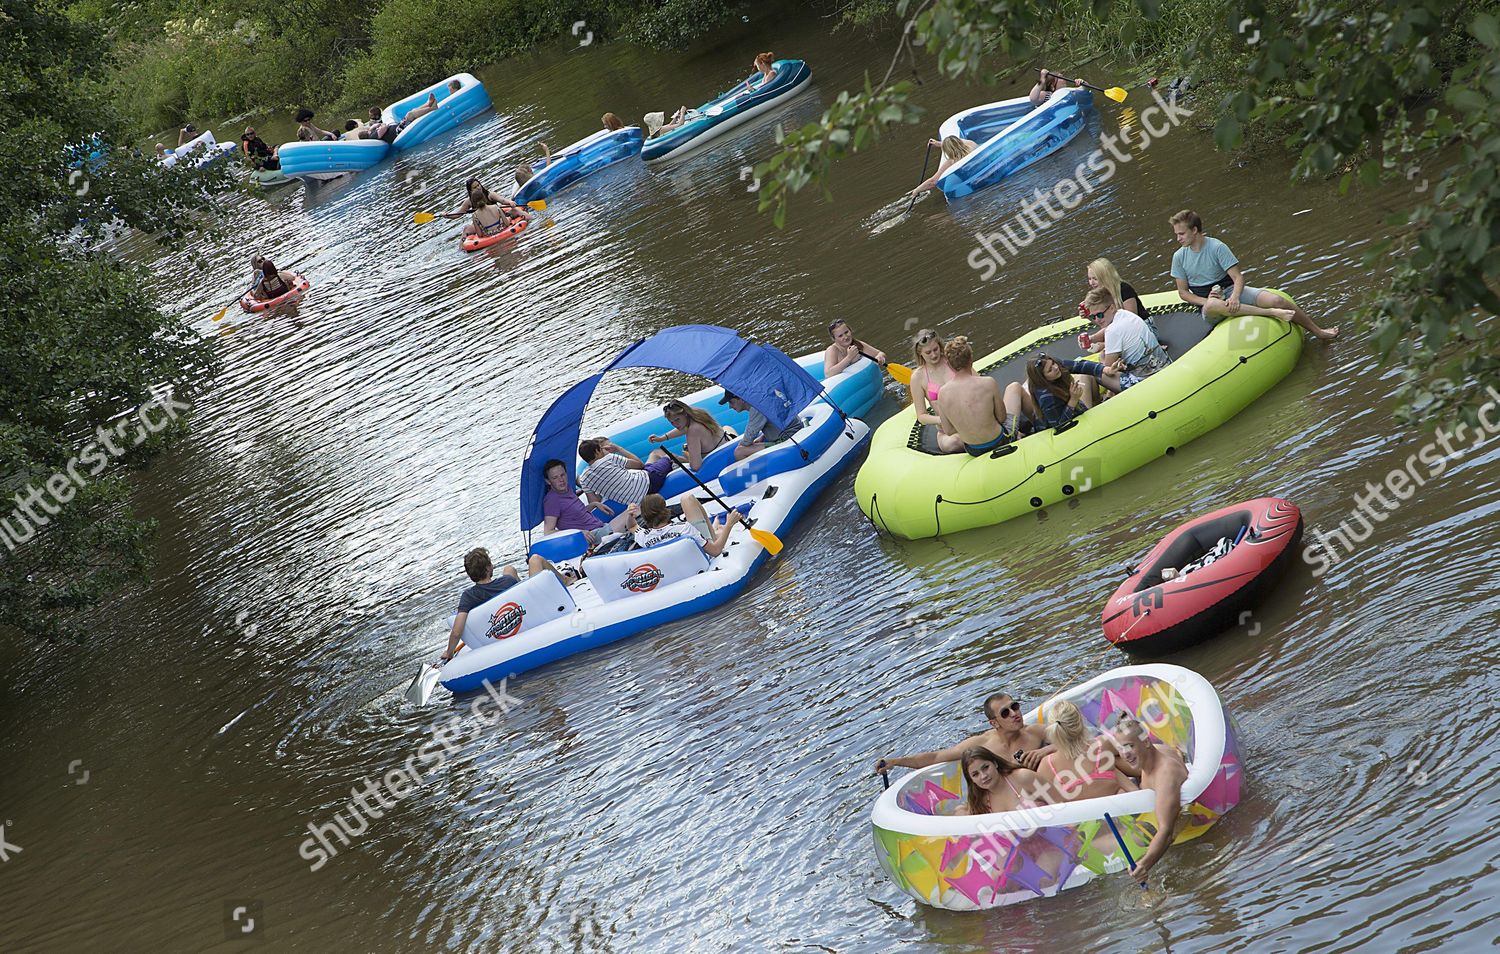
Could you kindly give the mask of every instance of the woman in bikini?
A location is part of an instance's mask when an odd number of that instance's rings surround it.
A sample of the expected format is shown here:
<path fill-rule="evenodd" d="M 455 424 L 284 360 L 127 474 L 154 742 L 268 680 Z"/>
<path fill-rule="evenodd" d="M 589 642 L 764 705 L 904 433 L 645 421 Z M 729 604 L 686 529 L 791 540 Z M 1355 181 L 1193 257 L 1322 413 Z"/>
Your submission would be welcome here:
<path fill-rule="evenodd" d="M 958 808 L 957 815 L 977 815 L 1037 808 L 1051 801 L 1046 785 L 1042 783 L 1037 773 L 999 756 L 981 746 L 974 746 L 964 751 L 961 759 L 962 771 L 969 784 L 967 804 Z"/>
<path fill-rule="evenodd" d="M 978 144 L 974 141 L 951 135 L 941 140 L 929 140 L 929 146 L 936 145 L 941 146 L 942 156 L 939 167 L 933 176 L 921 183 L 906 195 L 911 196 L 934 189 L 938 180 L 953 164 L 978 148 Z"/>
<path fill-rule="evenodd" d="M 910 399 L 919 423 L 935 425 L 941 429 L 941 420 L 937 413 L 936 403 L 940 387 L 953 379 L 954 372 L 944 356 L 945 342 L 935 330 L 922 328 L 913 340 L 914 369 L 909 385 Z"/>
<path fill-rule="evenodd" d="M 472 214 L 471 222 L 464 227 L 464 234 L 484 236 L 495 234 L 510 226 L 516 218 L 530 218 L 525 210 L 508 198 L 490 190 L 476 178 L 471 178 L 466 184 L 466 198 L 454 211 L 442 213 L 444 218 L 459 218 L 466 214 Z"/>
<path fill-rule="evenodd" d="M 708 411 L 687 405 L 678 399 L 667 402 L 663 409 L 664 415 L 675 429 L 664 435 L 650 435 L 648 439 L 652 444 L 663 443 L 685 435 L 685 454 L 689 467 L 695 471 L 701 468 L 704 458 L 713 450 L 731 439 L 729 434 Z M 648 459 L 654 460 L 665 456 L 665 452 L 659 449 L 652 452 Z"/>
<path fill-rule="evenodd" d="M 1080 711 L 1071 701 L 1054 702 L 1048 709 L 1048 736 L 1055 749 L 1041 761 L 1037 774 L 1049 788 L 1053 802 L 1067 802 L 1090 798 L 1099 798 L 1137 789 L 1135 783 L 1118 769 L 1121 760 L 1106 738 L 1090 734 Z"/>

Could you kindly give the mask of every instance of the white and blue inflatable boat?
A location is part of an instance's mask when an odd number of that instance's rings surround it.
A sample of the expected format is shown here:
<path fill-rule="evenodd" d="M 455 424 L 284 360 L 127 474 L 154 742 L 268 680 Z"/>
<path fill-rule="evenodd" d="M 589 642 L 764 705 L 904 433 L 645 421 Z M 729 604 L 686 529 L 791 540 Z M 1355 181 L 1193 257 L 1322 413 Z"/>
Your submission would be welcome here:
<path fill-rule="evenodd" d="M 365 171 L 383 160 L 391 150 L 390 144 L 378 139 L 318 141 L 307 142 L 299 141 L 283 144 L 278 151 L 281 172 L 287 177 L 325 182 L 343 175 Z"/>
<path fill-rule="evenodd" d="M 802 60 L 777 60 L 773 65 L 774 73 L 770 80 L 754 89 L 747 89 L 747 83 L 762 76 L 758 71 L 717 98 L 699 107 L 682 126 L 646 141 L 641 152 L 643 160 L 650 163 L 683 157 L 746 122 L 783 104 L 809 87 L 811 80 L 811 70 Z"/>
<path fill-rule="evenodd" d="M 586 540 L 579 530 L 532 538 L 531 553 L 581 568 L 586 578 L 569 588 L 549 573 L 522 581 L 470 612 L 463 635 L 466 647 L 441 669 L 439 681 L 453 693 L 463 692 L 721 605 L 742 591 L 769 554 L 742 524 L 734 528 L 721 555 L 710 558 L 693 539 L 678 538 L 644 549 L 611 549 L 585 556 Z M 740 510 L 757 528 L 784 537 L 820 494 L 868 444 L 869 427 L 852 412 L 868 410 L 880 393 L 880 371 L 866 360 L 823 383 L 775 348 L 744 341 L 727 329 L 695 324 L 668 329 L 623 351 L 606 370 L 653 367 L 704 375 L 719 382 L 779 424 L 800 416 L 804 424 L 792 439 L 735 462 L 732 441 L 706 457 L 698 475 L 729 507 Z M 604 371 L 572 387 L 554 403 L 539 423 L 522 469 L 521 525 L 535 533 L 541 522 L 545 464 L 553 458 L 565 461 L 575 473 L 582 412 Z M 655 408 L 630 418 L 610 430 L 611 439 L 644 457 L 650 448 L 645 436 L 671 429 Z M 733 415 L 717 403 L 725 388 L 711 387 L 684 398 L 687 404 L 712 408 L 722 423 L 733 425 Z M 689 492 L 708 498 L 686 473 L 676 469 L 660 491 L 669 501 Z M 723 510 L 716 502 L 703 504 L 712 519 Z M 836 407 L 840 394 L 851 404 Z"/>
<path fill-rule="evenodd" d="M 437 106 L 435 110 L 414 120 L 396 136 L 393 145 L 396 150 L 411 149 L 468 121 L 491 107 L 491 100 L 482 83 L 470 73 L 458 73 L 384 108 L 383 119 L 389 123 L 399 122 L 413 109 L 424 104 L 429 95 L 436 96 Z M 461 88 L 456 92 L 449 90 L 448 86 L 451 81 L 457 81 Z"/>
<path fill-rule="evenodd" d="M 978 148 L 949 166 L 937 180 L 937 186 L 948 199 L 961 198 L 1000 181 L 1063 147 L 1083 130 L 1092 104 L 1092 94 L 1086 89 L 1070 88 L 1053 93 L 1042 106 L 1033 106 L 1027 96 L 974 107 L 951 116 L 940 127 L 940 139 L 955 136 L 978 143 Z"/>
<path fill-rule="evenodd" d="M 193 167 L 202 167 L 220 160 L 226 156 L 238 152 L 241 146 L 235 142 L 217 142 L 212 132 L 206 129 L 203 133 L 174 150 L 170 150 L 159 161 L 164 168 L 172 168 L 180 162 L 186 162 L 190 160 Z"/>
<path fill-rule="evenodd" d="M 639 156 L 642 150 L 643 134 L 641 128 L 632 126 L 617 130 L 602 130 L 572 144 L 553 156 L 550 162 L 538 160 L 532 164 L 534 174 L 515 194 L 514 201 L 521 204 L 555 195 L 588 176 L 618 162 Z"/>

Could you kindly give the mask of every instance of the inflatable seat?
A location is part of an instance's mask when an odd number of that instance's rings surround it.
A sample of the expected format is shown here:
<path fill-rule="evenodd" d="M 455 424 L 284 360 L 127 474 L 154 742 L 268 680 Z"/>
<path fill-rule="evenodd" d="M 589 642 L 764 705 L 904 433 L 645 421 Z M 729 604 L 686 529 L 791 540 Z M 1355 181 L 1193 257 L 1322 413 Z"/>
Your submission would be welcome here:
<path fill-rule="evenodd" d="M 710 561 L 696 541 L 687 537 L 678 537 L 649 547 L 588 557 L 584 562 L 584 570 L 602 600 L 609 602 L 647 593 L 691 577 L 710 569 Z"/>
<path fill-rule="evenodd" d="M 554 619 L 571 615 L 576 609 L 576 604 L 567 589 L 553 573 L 545 573 L 524 580 L 470 611 L 463 632 L 463 642 L 472 650 L 513 636 Z"/>

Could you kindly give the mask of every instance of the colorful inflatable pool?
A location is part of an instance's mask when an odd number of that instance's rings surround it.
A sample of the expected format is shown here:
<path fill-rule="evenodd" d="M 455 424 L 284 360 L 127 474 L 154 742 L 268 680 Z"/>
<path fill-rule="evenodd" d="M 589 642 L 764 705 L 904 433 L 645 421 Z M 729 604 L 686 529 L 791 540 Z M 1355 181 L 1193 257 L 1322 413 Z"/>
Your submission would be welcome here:
<path fill-rule="evenodd" d="M 1024 97 L 974 107 L 951 116 L 940 126 L 940 138 L 955 136 L 978 143 L 977 149 L 953 163 L 937 180 L 937 186 L 948 199 L 960 198 L 992 185 L 1060 149 L 1082 131 L 1092 104 L 1092 94 L 1087 90 L 1074 88 L 1057 92 L 1038 108 Z"/>
<path fill-rule="evenodd" d="M 1302 347 L 1301 329 L 1275 319 L 1245 316 L 1209 325 L 1196 310 L 1188 311 L 1174 292 L 1143 296 L 1142 303 L 1173 359 L 1172 364 L 1058 429 L 1043 430 L 981 457 L 937 453 L 934 427 L 919 425 L 910 406 L 885 421 L 872 439 L 870 452 L 854 482 L 859 506 L 878 528 L 911 540 L 1000 523 L 1056 503 L 1109 482 L 1179 448 L 1230 419 L 1287 375 L 1296 364 Z M 992 375 L 1001 385 L 1024 380 L 1024 364 L 1045 349 L 1060 357 L 1075 356 L 1075 335 L 1091 327 L 1085 319 L 1076 317 L 1045 325 L 975 362 L 977 372 Z"/>
<path fill-rule="evenodd" d="M 634 126 L 614 131 L 603 130 L 572 144 L 552 157 L 552 161 L 538 160 L 532 164 L 534 174 L 515 194 L 514 201 L 523 204 L 555 195 L 586 177 L 618 162 L 639 156 L 642 148 L 643 134 L 640 128 Z"/>
<path fill-rule="evenodd" d="M 1135 858 L 1140 858 L 1156 831 L 1155 794 L 1148 789 L 1019 811 L 970 816 L 954 814 L 968 794 L 957 763 L 941 763 L 901 777 L 877 799 L 870 815 L 875 852 L 886 875 L 898 889 L 925 905 L 953 910 L 986 909 L 1051 895 L 1129 866 L 1104 821 L 1105 812 L 1112 817 Z M 1230 717 L 1212 686 L 1198 674 L 1177 666 L 1155 664 L 1117 668 L 1054 697 L 1075 702 L 1092 731 L 1100 733 L 1106 720 L 1122 709 L 1135 715 L 1151 733 L 1152 741 L 1178 749 L 1189 773 L 1182 790 L 1182 810 L 1174 845 L 1201 836 L 1241 800 L 1243 770 Z M 1027 715 L 1027 722 L 1039 721 L 1046 704 Z"/>
<path fill-rule="evenodd" d="M 649 163 L 684 157 L 733 129 L 786 102 L 809 87 L 811 80 L 811 70 L 802 60 L 779 60 L 774 63 L 774 75 L 770 81 L 753 90 L 747 90 L 746 83 L 759 77 L 760 73 L 755 73 L 715 99 L 699 107 L 682 126 L 646 141 L 641 152 L 642 158 Z"/>

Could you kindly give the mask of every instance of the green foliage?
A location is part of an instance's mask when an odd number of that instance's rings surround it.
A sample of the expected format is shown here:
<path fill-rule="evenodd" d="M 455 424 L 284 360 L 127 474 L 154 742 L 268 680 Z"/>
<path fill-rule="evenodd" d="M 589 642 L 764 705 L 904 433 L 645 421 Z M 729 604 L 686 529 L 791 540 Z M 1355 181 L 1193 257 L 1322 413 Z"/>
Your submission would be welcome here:
<path fill-rule="evenodd" d="M 96 428 L 152 399 L 154 387 L 175 386 L 181 395 L 214 366 L 212 354 L 194 331 L 158 312 L 148 294 L 150 274 L 81 248 L 108 225 L 147 227 L 170 234 L 187 231 L 211 204 L 211 190 L 224 187 L 224 175 L 161 169 L 152 157 L 136 156 L 120 144 L 122 127 L 94 70 L 106 49 L 98 32 L 19 0 L 0 0 L 0 86 L 8 91 L 0 105 L 0 166 L 8 171 L 0 181 L 0 485 L 5 488 L 0 519 L 10 519 L 8 530 L 37 530 L 36 536 L 0 550 L 0 625 L 43 636 L 69 632 L 72 612 L 90 606 L 122 582 L 138 578 L 146 563 L 150 524 L 129 512 L 125 472 L 154 454 L 181 424 L 105 459 L 103 467 L 66 503 L 37 511 L 45 520 L 17 522 L 15 496 L 65 470 Z M 67 148 L 98 135 L 106 161 L 69 168 Z"/>

